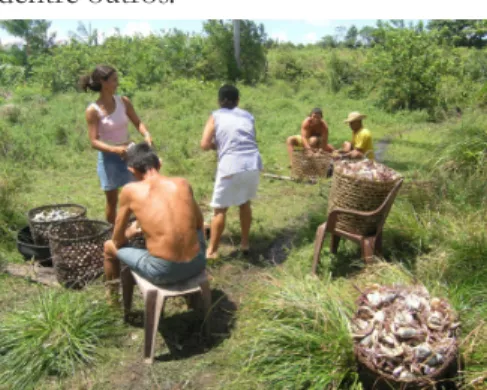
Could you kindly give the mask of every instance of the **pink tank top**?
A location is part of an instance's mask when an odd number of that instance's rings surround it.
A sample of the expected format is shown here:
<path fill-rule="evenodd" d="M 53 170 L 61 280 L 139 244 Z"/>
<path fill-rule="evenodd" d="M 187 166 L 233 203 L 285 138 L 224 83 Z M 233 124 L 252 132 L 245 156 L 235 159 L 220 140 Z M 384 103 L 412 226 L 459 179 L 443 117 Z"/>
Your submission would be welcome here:
<path fill-rule="evenodd" d="M 129 120 L 126 114 L 125 105 L 121 97 L 116 95 L 114 96 L 115 104 L 115 108 L 114 112 L 107 116 L 96 103 L 90 104 L 97 110 L 100 119 L 98 127 L 98 131 L 99 139 L 102 141 L 112 145 L 120 145 L 129 142 L 128 122 Z"/>

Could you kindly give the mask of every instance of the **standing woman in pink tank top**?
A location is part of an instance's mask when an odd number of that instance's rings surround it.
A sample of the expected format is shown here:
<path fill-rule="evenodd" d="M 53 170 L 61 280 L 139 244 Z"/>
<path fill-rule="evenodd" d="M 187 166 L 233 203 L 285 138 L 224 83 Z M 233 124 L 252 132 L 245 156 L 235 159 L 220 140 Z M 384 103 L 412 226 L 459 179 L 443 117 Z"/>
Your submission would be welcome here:
<path fill-rule="evenodd" d="M 124 159 L 130 140 L 128 129 L 128 124 L 130 120 L 148 144 L 152 146 L 152 139 L 146 128 L 137 115 L 129 99 L 115 94 L 118 86 L 118 78 L 116 70 L 109 66 L 100 65 L 89 75 L 83 76 L 80 80 L 80 84 L 84 91 L 91 90 L 99 93 L 98 100 L 87 107 L 86 114 L 90 142 L 93 148 L 98 150 L 98 159 L 97 170 L 101 186 L 106 196 L 106 207 L 105 212 L 107 222 L 115 223 L 119 188 L 133 180 L 133 176 L 128 170 L 127 165 Z"/>

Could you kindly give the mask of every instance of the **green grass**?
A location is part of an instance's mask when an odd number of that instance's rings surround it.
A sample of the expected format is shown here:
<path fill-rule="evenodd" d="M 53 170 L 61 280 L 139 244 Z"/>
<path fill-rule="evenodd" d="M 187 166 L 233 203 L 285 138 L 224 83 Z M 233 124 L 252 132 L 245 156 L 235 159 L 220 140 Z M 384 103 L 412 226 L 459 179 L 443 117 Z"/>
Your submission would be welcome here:
<path fill-rule="evenodd" d="M 372 132 L 375 143 L 387 137 L 391 140 L 382 158 L 406 177 L 406 181 L 391 211 L 384 230 L 384 254 L 388 262 L 365 267 L 354 244 L 343 241 L 337 254 L 332 256 L 324 244 L 318 278 L 309 277 L 316 227 L 325 220 L 329 181 L 311 185 L 262 178 L 257 199 L 253 202 L 254 220 L 250 237 L 255 253 L 249 260 L 234 255 L 239 243 L 238 211 L 230 210 L 222 247 L 223 259 L 210 264 L 216 320 L 213 331 L 214 345 L 202 351 L 194 330 L 199 324 L 179 301 L 170 302 L 160 328 L 166 342 L 158 335 L 156 353 L 163 357 L 151 367 L 141 365 L 143 330 L 140 326 L 120 326 L 117 346 L 103 344 L 92 350 L 105 355 L 96 365 L 73 364 L 78 358 L 54 359 L 32 352 L 31 367 L 44 360 L 46 370 L 29 372 L 39 389 L 161 388 L 212 389 L 334 388 L 354 388 L 355 375 L 346 325 L 357 292 L 351 284 L 421 281 L 436 295 L 448 297 L 460 315 L 463 329 L 461 351 L 464 358 L 466 383 L 474 382 L 482 389 L 487 367 L 487 287 L 487 276 L 484 264 L 487 253 L 485 230 L 486 212 L 486 174 L 481 160 L 472 158 L 464 149 L 483 141 L 482 128 L 486 113 L 466 111 L 462 120 L 455 119 L 432 125 L 423 112 L 389 114 L 380 110 L 369 101 L 350 100 L 344 94 L 332 95 L 318 82 L 303 82 L 300 88 L 280 81 L 252 88 L 242 87 L 241 107 L 250 109 L 256 118 L 257 134 L 266 172 L 289 175 L 285 141 L 288 135 L 297 134 L 302 121 L 311 108 L 321 105 L 330 128 L 330 140 L 336 147 L 350 138 L 350 129 L 342 122 L 349 112 L 357 110 L 368 115 L 365 124 Z M 0 226 L 3 233 L 0 254 L 8 261 L 22 261 L 14 246 L 15 231 L 25 223 L 25 211 L 47 203 L 75 202 L 87 206 L 89 218 L 104 219 L 104 199 L 96 174 L 96 152 L 88 147 L 83 111 L 92 96 L 68 94 L 49 97 L 47 101 L 19 100 L 23 110 L 14 124 L 0 119 Z M 166 88 L 137 93 L 133 98 L 136 111 L 148 126 L 163 160 L 163 173 L 189 178 L 198 201 L 208 209 L 216 160 L 214 154 L 200 151 L 199 142 L 204 123 L 215 106 L 217 86 L 187 81 L 169 84 Z M 39 315 L 37 294 L 46 289 L 1 274 L 0 279 L 0 324 L 20 324 Z M 86 303 L 103 299 L 102 285 L 98 284 L 76 295 L 61 294 L 61 307 L 76 298 Z M 92 311 L 101 310 L 100 302 L 85 312 L 72 309 L 72 321 L 79 322 Z M 19 349 L 26 357 L 36 344 L 19 343 Z M 432 187 L 405 188 L 412 182 L 433 182 Z M 10 381 L 34 381 L 11 371 Z M 56 354 L 64 349 L 65 338 L 56 338 Z M 137 297 L 134 308 L 143 310 L 142 301 Z M 460 155 L 461 167 L 450 165 Z"/>
<path fill-rule="evenodd" d="M 78 368 L 87 365 L 93 365 L 101 356 L 102 349 L 98 348 L 98 344 L 105 342 L 108 338 L 116 338 L 121 331 L 119 313 L 115 313 L 103 302 L 90 300 L 81 294 L 49 291 L 39 291 L 39 298 L 25 308 L 10 313 L 2 318 L 0 326 L 0 363 L 2 370 L 0 377 L 0 382 L 14 389 L 35 388 L 39 380 L 48 375 L 64 377 L 74 374 Z"/>

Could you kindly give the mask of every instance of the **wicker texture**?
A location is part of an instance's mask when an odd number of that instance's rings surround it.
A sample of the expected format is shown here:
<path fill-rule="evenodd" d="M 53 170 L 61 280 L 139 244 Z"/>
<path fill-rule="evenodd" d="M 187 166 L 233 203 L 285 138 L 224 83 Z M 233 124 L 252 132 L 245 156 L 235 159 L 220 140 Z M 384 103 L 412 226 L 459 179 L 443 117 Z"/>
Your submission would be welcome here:
<path fill-rule="evenodd" d="M 321 177 L 326 177 L 332 159 L 331 154 L 326 152 L 314 153 L 310 153 L 303 150 L 294 150 L 292 155 L 291 174 L 292 177 L 299 180 L 316 178 Z"/>
<path fill-rule="evenodd" d="M 67 287 L 78 288 L 82 287 L 103 273 L 103 254 L 104 244 L 106 240 L 110 239 L 112 229 L 112 225 L 103 221 L 83 219 L 85 220 L 77 220 L 65 221 L 53 224 L 49 230 L 49 239 L 51 252 L 56 276 L 59 282 Z"/>
<path fill-rule="evenodd" d="M 340 169 L 340 162 L 336 162 L 335 165 L 328 203 L 328 214 L 335 208 L 340 208 L 358 211 L 367 212 L 376 210 L 384 201 L 398 180 L 384 181 L 372 181 L 366 178 L 357 177 L 353 177 L 343 174 Z M 349 215 L 340 215 L 337 221 L 336 228 L 348 232 L 366 236 L 375 235 L 378 224 L 382 216 L 378 215 L 372 218 L 368 218 Z"/>
<path fill-rule="evenodd" d="M 27 217 L 34 242 L 37 245 L 45 246 L 49 245 L 48 231 L 52 225 L 61 221 L 35 221 L 34 218 L 38 213 L 45 212 L 49 212 L 55 210 L 60 210 L 67 211 L 75 215 L 74 216 L 61 220 L 63 221 L 81 219 L 86 218 L 87 212 L 86 208 L 84 206 L 76 204 L 55 204 L 51 205 L 46 205 L 34 208 L 28 211 Z"/>
<path fill-rule="evenodd" d="M 454 382 L 455 378 L 458 374 L 458 367 L 460 366 L 458 362 L 458 343 L 445 358 L 444 362 L 433 374 L 416 379 L 406 380 L 399 380 L 392 375 L 382 372 L 378 372 L 371 363 L 370 358 L 358 346 L 354 346 L 354 352 L 358 365 L 358 370 L 361 382 L 362 382 L 364 389 L 379 390 L 389 390 L 393 389 L 408 390 L 415 390 L 438 389 L 440 384 L 449 385 L 448 389 L 457 387 L 451 387 Z"/>

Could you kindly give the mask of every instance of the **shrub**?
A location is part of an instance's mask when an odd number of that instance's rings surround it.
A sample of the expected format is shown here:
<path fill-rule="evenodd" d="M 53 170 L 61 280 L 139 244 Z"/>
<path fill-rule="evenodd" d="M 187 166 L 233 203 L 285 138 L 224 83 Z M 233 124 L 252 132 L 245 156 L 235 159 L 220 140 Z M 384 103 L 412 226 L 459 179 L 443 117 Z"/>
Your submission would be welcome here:
<path fill-rule="evenodd" d="M 119 315 L 103 304 L 91 301 L 81 294 L 49 291 L 41 293 L 38 299 L 31 303 L 29 307 L 9 313 L 0 321 L 0 365 L 2 369 L 0 376 L 0 383 L 16 389 L 26 389 L 35 388 L 37 383 L 45 376 L 52 375 L 63 377 L 73 374 L 76 369 L 85 365 L 94 363 L 100 356 L 99 346 L 108 339 L 120 333 L 120 325 L 117 319 Z"/>

